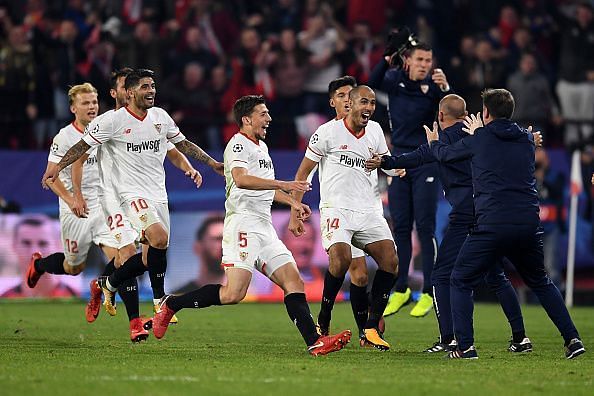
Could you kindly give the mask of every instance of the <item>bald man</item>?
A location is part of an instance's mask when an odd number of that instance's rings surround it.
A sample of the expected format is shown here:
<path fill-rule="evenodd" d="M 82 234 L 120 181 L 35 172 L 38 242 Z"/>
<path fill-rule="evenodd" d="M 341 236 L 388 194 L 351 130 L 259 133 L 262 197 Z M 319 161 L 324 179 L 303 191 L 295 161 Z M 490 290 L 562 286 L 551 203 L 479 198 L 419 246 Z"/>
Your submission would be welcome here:
<path fill-rule="evenodd" d="M 450 296 L 450 277 L 459 252 L 474 221 L 474 211 L 472 177 L 470 160 L 439 164 L 439 171 L 446 198 L 452 207 L 449 217 L 449 224 L 439 248 L 431 279 L 434 297 L 434 303 L 440 334 L 438 341 L 424 352 L 431 353 L 453 351 L 457 346 L 454 334 Z M 504 273 L 502 264 L 498 263 L 485 277 L 487 284 L 496 294 L 509 321 L 512 331 L 512 340 L 508 349 L 512 352 L 527 352 L 533 350 L 530 340 L 526 338 L 522 314 L 516 293 Z M 451 94 L 444 97 L 439 104 L 438 119 L 441 130 L 439 140 L 447 144 L 452 144 L 469 135 L 462 130 L 467 113 L 465 100 L 457 95 Z M 437 160 L 432 153 L 427 143 L 412 152 L 396 156 L 374 157 L 365 164 L 369 170 L 380 166 L 384 169 L 403 168 L 414 168 Z"/>
<path fill-rule="evenodd" d="M 389 154 L 381 126 L 370 119 L 376 108 L 376 99 L 374 91 L 366 85 L 360 85 L 349 91 L 349 111 L 345 118 L 322 124 L 311 137 L 304 157 L 295 177 L 297 181 L 306 180 L 315 167 L 319 165 L 320 197 L 320 213 L 322 244 L 329 257 L 329 267 L 324 279 L 323 296 L 318 321 L 320 328 L 330 329 L 331 315 L 336 297 L 343 283 L 345 275 L 350 266 L 352 257 L 351 244 L 367 253 L 379 264 L 371 289 L 372 299 L 368 317 L 363 329 L 360 342 L 383 351 L 390 349 L 379 328 L 379 322 L 386 306 L 398 266 L 398 260 L 391 231 L 382 213 L 377 210 L 375 189 L 377 177 L 372 176 L 373 172 L 365 169 L 365 161 L 374 153 L 378 155 Z M 296 211 L 292 210 L 288 229 L 296 236 L 302 236 L 306 230 Z M 300 202 L 304 194 L 294 191 L 294 198 Z"/>

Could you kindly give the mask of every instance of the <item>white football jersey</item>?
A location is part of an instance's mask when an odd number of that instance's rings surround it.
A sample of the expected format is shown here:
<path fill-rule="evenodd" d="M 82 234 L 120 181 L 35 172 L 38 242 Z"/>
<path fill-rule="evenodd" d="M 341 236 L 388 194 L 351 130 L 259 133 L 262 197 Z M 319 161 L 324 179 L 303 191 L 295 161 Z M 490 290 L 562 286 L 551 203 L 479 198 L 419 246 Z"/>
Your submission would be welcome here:
<path fill-rule="evenodd" d="M 226 147 L 224 153 L 224 172 L 226 180 L 226 200 L 225 205 L 226 211 L 226 215 L 241 213 L 259 216 L 267 219 L 271 219 L 271 207 L 276 190 L 250 190 L 237 187 L 232 177 L 231 170 L 237 167 L 245 168 L 248 170 L 248 174 L 265 179 L 274 179 L 275 175 L 272 161 L 269 155 L 267 145 L 262 141 L 255 141 L 243 133 L 239 132 L 232 137 Z"/>
<path fill-rule="evenodd" d="M 81 187 L 82 194 L 86 201 L 88 207 L 93 207 L 98 206 L 99 174 L 95 148 L 91 148 L 88 152 L 89 156 L 83 166 L 83 173 Z M 73 122 L 60 130 L 53 140 L 48 158 L 48 162 L 59 163 L 62 158 L 71 147 L 80 141 L 83 136 L 83 131 L 77 128 Z M 61 171 L 59 175 L 60 180 L 68 191 L 72 192 L 71 165 Z M 59 199 L 60 211 L 71 212 L 67 204 L 61 199 Z"/>
<path fill-rule="evenodd" d="M 163 203 L 167 202 L 167 193 L 165 187 L 165 175 L 163 164 L 167 149 L 167 142 L 177 143 L 185 139 L 185 137 L 165 110 L 157 107 L 150 108 L 145 116 L 141 118 L 130 112 L 126 107 L 112 112 L 108 112 L 88 125 L 83 139 L 92 147 L 101 146 L 100 162 L 108 156 L 111 161 L 111 176 L 112 184 L 121 202 L 125 200 L 140 197 L 154 201 Z M 102 170 L 103 181 L 106 182 L 106 172 Z"/>
<path fill-rule="evenodd" d="M 365 163 L 373 154 L 384 155 L 389 153 L 382 129 L 377 122 L 369 121 L 361 136 L 357 137 L 348 128 L 344 119 L 340 120 L 332 120 L 320 126 L 311 137 L 305 155 L 309 159 L 319 163 L 320 197 L 320 208 L 342 208 L 364 213 L 378 212 L 380 203 L 379 198 L 377 170 L 370 172 L 365 169 Z"/>

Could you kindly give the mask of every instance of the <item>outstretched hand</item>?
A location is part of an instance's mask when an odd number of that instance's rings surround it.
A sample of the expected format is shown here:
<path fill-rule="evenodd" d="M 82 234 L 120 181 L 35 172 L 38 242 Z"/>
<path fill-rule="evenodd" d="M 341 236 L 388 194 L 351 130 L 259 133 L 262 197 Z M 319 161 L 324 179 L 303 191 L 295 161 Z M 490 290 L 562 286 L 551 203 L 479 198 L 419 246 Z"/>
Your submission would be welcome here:
<path fill-rule="evenodd" d="M 535 146 L 538 147 L 542 147 L 544 142 L 543 136 L 542 135 L 540 131 L 531 132 L 533 131 L 533 127 L 531 125 L 527 127 L 528 132 L 532 133 L 534 140 Z"/>
<path fill-rule="evenodd" d="M 282 185 L 282 190 L 289 192 L 295 191 L 302 192 L 307 192 L 311 190 L 311 183 L 306 181 L 284 181 Z"/>
<path fill-rule="evenodd" d="M 427 140 L 429 144 L 434 141 L 436 141 L 439 139 L 438 128 L 437 122 L 433 122 L 433 129 L 430 129 L 427 125 L 422 125 L 425 130 L 427 138 Z"/>
<path fill-rule="evenodd" d="M 480 111 L 479 113 L 467 115 L 463 123 L 465 127 L 466 128 L 462 128 L 462 130 L 470 135 L 474 135 L 476 129 L 480 128 L 484 126 L 482 121 Z"/>
<path fill-rule="evenodd" d="M 370 171 L 381 167 L 382 158 L 376 152 L 371 158 L 367 160 L 365 164 L 365 168 Z"/>

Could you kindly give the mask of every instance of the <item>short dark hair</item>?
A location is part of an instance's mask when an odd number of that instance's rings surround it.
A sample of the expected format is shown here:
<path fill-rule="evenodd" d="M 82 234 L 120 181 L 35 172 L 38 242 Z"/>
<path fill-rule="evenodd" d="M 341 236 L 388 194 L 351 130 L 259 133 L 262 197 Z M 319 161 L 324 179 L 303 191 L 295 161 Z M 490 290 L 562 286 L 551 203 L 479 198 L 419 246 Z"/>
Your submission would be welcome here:
<path fill-rule="evenodd" d="M 242 117 L 250 115 L 255 107 L 261 104 L 265 104 L 265 98 L 261 95 L 246 95 L 237 100 L 233 106 L 233 116 L 235 121 L 240 128 L 242 125 Z"/>
<path fill-rule="evenodd" d="M 428 44 L 423 42 L 420 42 L 413 46 L 412 46 L 408 52 L 409 56 L 413 54 L 415 50 L 432 51 L 432 47 Z"/>
<path fill-rule="evenodd" d="M 331 98 L 336 92 L 339 88 L 346 86 L 350 86 L 355 87 L 357 86 L 357 82 L 355 78 L 355 77 L 347 75 L 340 77 L 333 80 L 329 83 L 328 88 L 328 93 Z"/>
<path fill-rule="evenodd" d="M 216 215 L 212 215 L 208 217 L 203 221 L 199 227 L 196 232 L 195 238 L 197 241 L 201 241 L 204 237 L 206 233 L 206 232 L 211 225 L 219 223 L 224 223 L 224 216 L 217 214 Z"/>
<path fill-rule="evenodd" d="M 488 110 L 491 117 L 496 119 L 498 118 L 511 119 L 515 106 L 515 102 L 511 92 L 505 89 L 485 89 L 481 94 L 483 101 L 483 106 Z"/>
<path fill-rule="evenodd" d="M 20 228 L 23 226 L 40 227 L 44 225 L 50 219 L 40 216 L 36 216 L 32 217 L 22 217 L 15 225 L 13 229 L 13 241 L 16 241 Z"/>
<path fill-rule="evenodd" d="M 110 88 L 112 89 L 116 89 L 118 79 L 122 77 L 126 78 L 133 70 L 132 68 L 128 67 L 123 67 L 123 68 L 113 71 L 110 76 Z"/>
<path fill-rule="evenodd" d="M 125 90 L 130 89 L 138 85 L 140 80 L 147 77 L 154 78 L 154 71 L 147 69 L 135 69 L 129 73 L 126 77 L 125 84 Z"/>

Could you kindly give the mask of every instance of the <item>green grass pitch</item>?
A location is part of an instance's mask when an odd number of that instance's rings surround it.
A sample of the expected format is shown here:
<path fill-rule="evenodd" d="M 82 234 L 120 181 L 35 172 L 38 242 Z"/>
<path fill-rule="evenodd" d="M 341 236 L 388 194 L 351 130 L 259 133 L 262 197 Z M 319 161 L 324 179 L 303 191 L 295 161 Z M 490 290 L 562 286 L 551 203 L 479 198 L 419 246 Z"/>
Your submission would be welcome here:
<path fill-rule="evenodd" d="M 576 308 L 571 311 L 588 352 L 572 361 L 564 359 L 562 340 L 540 306 L 523 306 L 527 331 L 536 349 L 531 353 L 516 355 L 506 352 L 510 331 L 500 308 L 495 305 L 478 304 L 475 312 L 476 344 L 480 358 L 476 361 L 448 361 L 439 356 L 420 353 L 436 339 L 436 322 L 433 314 L 419 320 L 408 316 L 409 307 L 387 319 L 386 338 L 393 348 L 388 352 L 360 348 L 356 339 L 343 350 L 324 357 L 313 358 L 306 353 L 302 339 L 288 318 L 283 305 L 242 304 L 235 306 L 183 311 L 179 314 L 180 324 L 170 328 L 164 339 L 158 341 L 151 336 L 147 342 L 137 345 L 130 343 L 126 315 L 120 303 L 118 316 L 111 318 L 104 311 L 94 324 L 86 324 L 84 317 L 84 303 L 78 302 L 0 302 L 0 395 L 248 395 L 252 396 L 267 395 L 283 396 L 296 395 L 464 395 L 594 395 L 594 308 Z M 354 328 L 349 304 L 337 304 L 332 325 L 334 329 Z M 141 311 L 149 314 L 151 306 L 143 305 Z M 317 313 L 317 304 L 312 304 L 312 310 Z"/>

